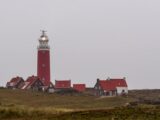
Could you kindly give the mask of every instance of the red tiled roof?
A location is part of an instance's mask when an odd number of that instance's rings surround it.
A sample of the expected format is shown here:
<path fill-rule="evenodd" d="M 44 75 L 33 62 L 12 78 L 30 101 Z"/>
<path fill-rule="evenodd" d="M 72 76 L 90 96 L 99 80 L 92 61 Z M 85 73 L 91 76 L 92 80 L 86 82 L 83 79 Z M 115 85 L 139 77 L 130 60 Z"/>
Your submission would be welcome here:
<path fill-rule="evenodd" d="M 108 91 L 111 90 L 115 90 L 117 86 L 118 87 L 127 87 L 127 83 L 126 83 L 125 79 L 111 79 L 107 80 L 99 80 L 99 83 L 102 88 L 103 89 Z"/>
<path fill-rule="evenodd" d="M 26 89 L 27 87 L 32 85 L 35 81 L 39 79 L 37 76 L 30 76 L 32 77 L 28 77 L 26 81 L 25 82 L 25 83 L 22 87 L 22 89 Z"/>
<path fill-rule="evenodd" d="M 11 82 L 16 82 L 20 80 L 21 79 L 23 78 L 17 76 L 17 77 L 12 78 L 10 81 Z"/>
<path fill-rule="evenodd" d="M 55 88 L 65 89 L 66 88 L 71 88 L 71 80 L 55 80 Z"/>
<path fill-rule="evenodd" d="M 7 81 L 7 85 L 12 86 L 14 86 L 20 82 L 20 80 L 24 80 L 23 79 L 22 77 L 17 77 L 19 76 L 12 78 L 8 83 Z"/>
<path fill-rule="evenodd" d="M 107 80 L 99 80 L 99 84 L 103 90 L 109 90 L 109 87 L 107 83 L 108 83 Z"/>
<path fill-rule="evenodd" d="M 85 84 L 73 84 L 73 89 L 77 90 L 77 91 L 81 92 L 85 91 L 86 87 Z"/>

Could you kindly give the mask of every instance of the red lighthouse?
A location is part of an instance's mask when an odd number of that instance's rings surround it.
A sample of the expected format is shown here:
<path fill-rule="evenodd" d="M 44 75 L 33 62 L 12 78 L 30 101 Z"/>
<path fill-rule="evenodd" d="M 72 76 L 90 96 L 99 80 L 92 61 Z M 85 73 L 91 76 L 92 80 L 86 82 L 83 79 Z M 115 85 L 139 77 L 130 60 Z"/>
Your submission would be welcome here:
<path fill-rule="evenodd" d="M 45 86 L 48 86 L 50 83 L 50 48 L 48 44 L 48 40 L 49 41 L 47 36 L 45 32 L 46 31 L 42 31 L 42 34 L 39 39 L 38 53 L 37 64 L 37 76 L 41 79 Z"/>

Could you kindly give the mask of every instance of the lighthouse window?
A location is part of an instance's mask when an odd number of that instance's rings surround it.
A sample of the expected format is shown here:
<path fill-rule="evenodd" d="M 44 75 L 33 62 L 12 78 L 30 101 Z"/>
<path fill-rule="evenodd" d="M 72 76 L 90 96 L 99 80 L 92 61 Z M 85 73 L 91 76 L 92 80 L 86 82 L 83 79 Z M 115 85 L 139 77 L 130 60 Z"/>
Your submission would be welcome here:
<path fill-rule="evenodd" d="M 45 67 L 45 64 L 42 64 L 42 67 Z"/>
<path fill-rule="evenodd" d="M 43 76 L 42 81 L 45 81 L 45 78 Z"/>

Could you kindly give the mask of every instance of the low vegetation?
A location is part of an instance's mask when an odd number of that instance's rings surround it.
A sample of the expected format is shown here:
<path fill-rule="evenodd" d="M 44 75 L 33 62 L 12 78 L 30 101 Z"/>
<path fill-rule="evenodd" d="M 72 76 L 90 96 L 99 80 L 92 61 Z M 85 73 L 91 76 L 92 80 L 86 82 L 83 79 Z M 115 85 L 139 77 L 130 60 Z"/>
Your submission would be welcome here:
<path fill-rule="evenodd" d="M 50 94 L 44 93 L 18 90 L 0 89 L 0 120 L 160 120 L 160 104 L 143 103 L 142 101 L 151 100 L 159 100 L 160 90 L 153 94 L 148 92 L 138 91 L 130 91 L 130 95 L 123 97 L 96 97 L 91 95 L 85 94 L 70 94 L 64 95 L 54 94 Z M 135 103 L 137 104 L 132 104 Z"/>

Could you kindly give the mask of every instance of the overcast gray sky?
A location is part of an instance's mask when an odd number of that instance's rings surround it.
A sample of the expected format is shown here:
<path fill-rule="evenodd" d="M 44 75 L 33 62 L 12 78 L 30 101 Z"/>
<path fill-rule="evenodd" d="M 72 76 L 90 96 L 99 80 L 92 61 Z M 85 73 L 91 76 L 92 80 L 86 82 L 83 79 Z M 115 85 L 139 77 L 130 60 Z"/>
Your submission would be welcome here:
<path fill-rule="evenodd" d="M 129 89 L 160 88 L 160 11 L 160 0 L 0 0 L 0 32 L 1 40 L 0 55 L 0 85 L 5 85 L 12 77 L 21 76 L 25 79 L 32 74 L 36 75 L 37 65 L 37 47 L 41 29 L 45 29 L 50 40 L 49 42 L 51 49 L 51 76 L 53 83 L 55 79 L 71 79 L 73 83 L 85 83 L 89 86 L 94 86 L 97 78 L 104 79 L 108 77 L 118 78 L 125 77 L 127 78 Z"/>

